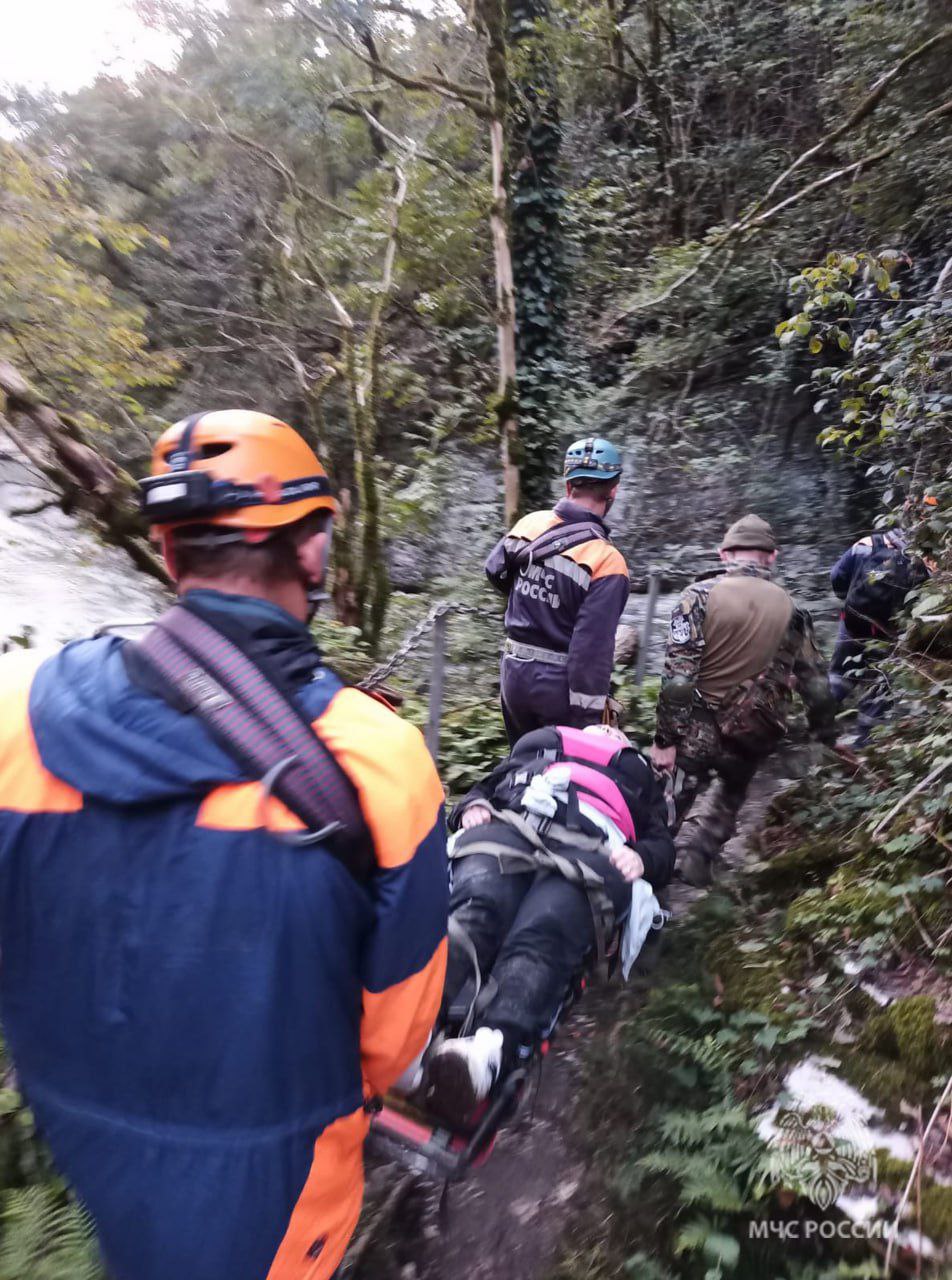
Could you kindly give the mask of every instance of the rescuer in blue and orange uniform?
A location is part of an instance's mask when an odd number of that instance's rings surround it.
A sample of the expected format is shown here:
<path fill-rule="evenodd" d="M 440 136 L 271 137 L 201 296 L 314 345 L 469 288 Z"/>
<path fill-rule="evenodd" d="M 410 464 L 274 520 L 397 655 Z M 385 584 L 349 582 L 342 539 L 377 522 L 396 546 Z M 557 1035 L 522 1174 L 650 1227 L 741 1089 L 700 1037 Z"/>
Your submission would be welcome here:
<path fill-rule="evenodd" d="M 559 724 L 581 728 L 601 721 L 609 695 L 616 629 L 629 595 L 629 572 L 622 554 L 612 545 L 605 517 L 613 504 L 622 472 L 621 454 L 608 440 L 588 437 L 569 446 L 564 465 L 566 496 L 550 511 L 533 512 L 521 519 L 491 553 L 484 568 L 491 584 L 508 598 L 505 620 L 507 640 L 501 668 L 501 705 L 511 746 L 531 730 Z M 592 526 L 592 538 L 563 552 L 520 567 L 513 564 L 514 554 L 558 525 L 570 533 L 573 525 Z"/>
<path fill-rule="evenodd" d="M 163 527 L 164 553 L 183 602 L 242 648 L 311 722 L 353 785 L 375 850 L 376 868 L 364 884 L 322 846 L 293 847 L 270 834 L 304 825 L 218 746 L 201 722 L 155 694 L 134 667 L 134 645 L 113 635 L 74 643 L 42 663 L 28 652 L 0 658 L 0 1013 L 22 1087 L 59 1167 L 95 1220 L 111 1280 L 326 1280 L 336 1269 L 357 1220 L 362 1197 L 366 1097 L 384 1092 L 424 1047 L 439 1007 L 445 973 L 447 890 L 442 788 L 420 735 L 379 702 L 347 686 L 322 661 L 309 632 L 310 598 L 324 577 L 334 504 L 321 463 L 296 431 L 264 414 L 226 410 L 189 419 L 191 470 L 204 470 L 237 504 L 198 524 Z M 158 441 L 152 471 L 164 474 L 184 432 L 180 423 Z"/>

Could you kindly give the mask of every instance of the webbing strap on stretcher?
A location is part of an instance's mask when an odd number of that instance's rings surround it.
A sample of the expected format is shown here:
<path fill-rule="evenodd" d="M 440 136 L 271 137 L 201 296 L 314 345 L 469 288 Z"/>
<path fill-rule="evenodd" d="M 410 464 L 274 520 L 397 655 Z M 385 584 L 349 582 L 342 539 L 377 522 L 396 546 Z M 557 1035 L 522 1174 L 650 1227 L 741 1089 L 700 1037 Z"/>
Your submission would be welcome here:
<path fill-rule="evenodd" d="M 486 801 L 480 801 L 496 819 L 513 828 L 531 846 L 529 851 L 516 849 L 488 836 L 477 836 L 464 844 L 454 841 L 449 857 L 457 859 L 478 854 L 487 854 L 498 858 L 502 869 L 507 862 L 513 871 L 536 869 L 553 870 L 584 890 L 587 896 L 592 914 L 595 933 L 597 963 L 602 964 L 606 960 L 609 938 L 614 928 L 616 913 L 605 887 L 604 878 L 584 863 L 568 855 L 555 852 L 529 822 L 511 810 L 499 810 Z M 605 851 L 604 840 L 549 823 L 546 835 L 558 834 L 563 841 L 576 845 L 580 851 Z"/>

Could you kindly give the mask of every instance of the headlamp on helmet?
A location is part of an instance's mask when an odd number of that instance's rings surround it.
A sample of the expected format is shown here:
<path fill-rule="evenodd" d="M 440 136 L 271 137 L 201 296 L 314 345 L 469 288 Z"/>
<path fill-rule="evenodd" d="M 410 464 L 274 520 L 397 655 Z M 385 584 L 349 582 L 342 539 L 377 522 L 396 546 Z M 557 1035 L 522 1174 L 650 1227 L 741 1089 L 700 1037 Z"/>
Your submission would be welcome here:
<path fill-rule="evenodd" d="M 316 510 L 336 510 L 331 483 L 313 450 L 294 429 L 268 415 L 238 409 L 194 415 L 169 429 L 156 445 L 152 475 L 140 483 L 141 507 L 149 523 L 165 530 L 198 524 L 256 531 L 260 536 L 297 521 Z"/>

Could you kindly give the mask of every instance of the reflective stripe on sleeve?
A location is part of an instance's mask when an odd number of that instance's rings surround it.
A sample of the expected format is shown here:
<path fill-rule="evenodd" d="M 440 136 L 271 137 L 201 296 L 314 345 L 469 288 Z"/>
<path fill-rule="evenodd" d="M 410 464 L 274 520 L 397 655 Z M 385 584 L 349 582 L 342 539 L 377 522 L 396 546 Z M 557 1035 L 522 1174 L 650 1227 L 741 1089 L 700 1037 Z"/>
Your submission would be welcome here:
<path fill-rule="evenodd" d="M 607 695 L 593 695 L 585 694 L 570 690 L 569 695 L 569 702 L 570 706 L 577 707 L 584 710 L 594 710 L 599 711 L 604 709 L 606 702 Z"/>
<path fill-rule="evenodd" d="M 545 565 L 570 579 L 586 592 L 589 588 L 592 580 L 591 574 L 567 556 L 557 555 L 546 559 Z"/>

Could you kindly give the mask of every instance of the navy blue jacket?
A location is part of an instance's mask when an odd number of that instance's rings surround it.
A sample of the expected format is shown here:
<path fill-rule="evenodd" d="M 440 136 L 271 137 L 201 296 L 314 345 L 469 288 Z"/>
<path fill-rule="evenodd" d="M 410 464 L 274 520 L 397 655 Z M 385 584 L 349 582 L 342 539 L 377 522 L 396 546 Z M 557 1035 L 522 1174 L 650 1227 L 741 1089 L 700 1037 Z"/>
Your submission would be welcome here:
<path fill-rule="evenodd" d="M 586 508 L 565 498 L 551 511 L 536 512 L 521 519 L 491 553 L 484 568 L 491 584 L 508 598 L 505 620 L 506 634 L 515 641 L 567 654 L 569 705 L 575 711 L 600 713 L 610 690 L 616 629 L 629 595 L 629 573 L 623 555 L 610 543 L 608 526 Z M 531 564 L 517 570 L 511 561 L 514 553 L 556 525 L 592 524 L 603 530 L 603 535 L 547 559 L 543 565 Z"/>
<path fill-rule="evenodd" d="M 262 827 L 261 790 L 211 739 L 202 725 L 131 681 L 118 637 L 77 642 L 41 664 L 28 652 L 0 658 L 0 1014 L 21 1084 L 59 1166 L 95 1219 L 113 1280 L 320 1280 L 335 1270 L 360 1211 L 365 1094 L 385 1090 L 424 1045 L 439 1003 L 444 972 L 447 883 L 441 785 L 418 732 L 379 703 L 343 684 L 321 661 L 304 627 L 272 604 L 205 594 L 205 604 L 243 622 L 248 652 L 265 649 L 282 668 L 299 702 L 356 786 L 379 866 L 368 887 L 360 886 L 325 849 L 284 845 Z M 274 799 L 265 816 L 269 829 L 300 829 L 301 823 Z"/>

